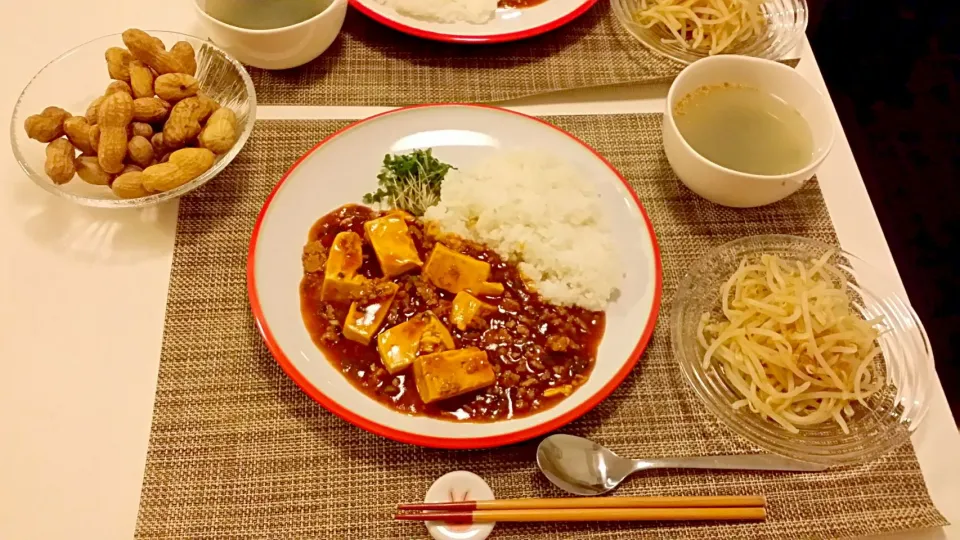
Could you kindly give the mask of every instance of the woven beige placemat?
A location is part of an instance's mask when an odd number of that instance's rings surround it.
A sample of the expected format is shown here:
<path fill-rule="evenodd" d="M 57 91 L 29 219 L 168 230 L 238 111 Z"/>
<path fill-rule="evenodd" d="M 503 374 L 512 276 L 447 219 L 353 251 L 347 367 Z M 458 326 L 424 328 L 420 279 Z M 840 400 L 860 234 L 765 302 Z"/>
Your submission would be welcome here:
<path fill-rule="evenodd" d="M 327 52 L 306 66 L 284 71 L 270 71 L 250 68 L 259 103 L 266 105 L 353 105 L 388 106 L 440 102 L 493 102 L 570 89 L 630 83 L 652 83 L 672 80 L 684 66 L 650 52 L 623 29 L 612 13 L 607 0 L 600 0 L 594 7 L 571 23 L 540 36 L 515 42 L 490 45 L 461 45 L 435 42 L 400 33 L 370 19 L 351 8 L 340 36 Z"/>
<path fill-rule="evenodd" d="M 254 326 L 247 300 L 245 270 L 248 243 L 257 212 L 274 184 L 297 157 L 346 121 L 261 121 L 238 159 L 214 181 L 181 200 L 156 400 L 136 534 L 138 538 L 203 538 L 372 540 L 428 537 L 422 525 L 390 521 L 396 502 L 421 500 L 432 480 L 447 472 L 464 468 L 482 475 L 500 498 L 562 495 L 537 472 L 533 457 L 538 440 L 506 448 L 478 451 L 443 451 L 399 444 L 367 433 L 331 415 L 299 390 L 271 358 Z M 660 148 L 659 114 L 546 118 L 592 144 L 628 178 L 650 214 L 661 246 L 664 269 L 664 302 L 653 339 L 637 367 L 621 386 L 594 410 L 561 431 L 589 437 L 627 456 L 646 457 L 747 453 L 756 451 L 718 423 L 686 386 L 671 356 L 666 314 L 682 271 L 710 247 L 739 236 L 764 233 L 791 233 L 833 240 L 832 226 L 815 181 L 779 204 L 753 210 L 727 210 L 698 199 L 675 179 Z M 507 540 L 578 538 L 699 538 L 704 539 L 835 538 L 944 525 L 945 521 L 932 505 L 910 444 L 868 465 L 815 474 L 651 471 L 622 485 L 618 495 L 766 494 L 771 514 L 767 522 L 717 525 L 601 523 L 497 525 L 493 538 Z"/>

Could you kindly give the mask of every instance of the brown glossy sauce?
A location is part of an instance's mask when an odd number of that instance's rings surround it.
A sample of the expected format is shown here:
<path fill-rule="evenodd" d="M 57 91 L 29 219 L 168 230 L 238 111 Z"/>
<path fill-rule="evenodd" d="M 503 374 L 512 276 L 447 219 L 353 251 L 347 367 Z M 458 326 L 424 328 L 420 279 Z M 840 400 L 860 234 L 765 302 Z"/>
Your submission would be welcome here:
<path fill-rule="evenodd" d="M 378 401 L 403 412 L 455 420 L 487 421 L 519 417 L 551 407 L 566 397 L 563 393 L 544 397 L 545 390 L 565 388 L 574 391 L 584 383 L 592 370 L 605 322 L 604 313 L 549 304 L 527 289 L 516 266 L 506 263 L 497 254 L 481 245 L 451 237 L 444 237 L 442 242 L 456 251 L 490 263 L 492 270 L 489 281 L 503 283 L 505 290 L 501 297 L 478 297 L 497 308 L 461 331 L 450 322 L 451 303 L 455 295 L 435 287 L 415 271 L 392 278 L 401 287 L 379 332 L 390 328 L 428 310 L 432 310 L 452 334 L 457 349 L 473 346 L 484 350 L 498 376 L 495 385 L 467 394 L 425 405 L 418 394 L 411 368 L 392 377 L 383 367 L 376 346 L 376 337 L 366 346 L 343 338 L 339 329 L 349 306 L 328 304 L 319 300 L 323 273 L 312 253 L 330 247 L 337 233 L 350 230 L 364 236 L 363 223 L 382 214 L 365 207 L 349 204 L 326 215 L 313 225 L 304 252 L 304 275 L 300 288 L 302 314 L 305 324 L 315 343 L 353 385 Z M 409 223 L 409 228 L 422 260 L 426 261 L 436 240 L 425 233 L 420 223 Z M 365 240 L 360 274 L 368 278 L 383 277 L 371 246 Z"/>
<path fill-rule="evenodd" d="M 498 7 L 503 8 L 523 8 L 532 7 L 541 4 L 547 0 L 498 0 Z"/>

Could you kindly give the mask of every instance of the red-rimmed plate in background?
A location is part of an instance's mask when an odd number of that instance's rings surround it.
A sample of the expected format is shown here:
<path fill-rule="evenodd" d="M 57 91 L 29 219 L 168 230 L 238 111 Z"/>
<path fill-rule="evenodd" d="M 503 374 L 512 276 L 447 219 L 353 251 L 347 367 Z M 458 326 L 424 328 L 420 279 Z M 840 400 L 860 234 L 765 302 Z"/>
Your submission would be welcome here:
<path fill-rule="evenodd" d="M 398 441 L 434 447 L 468 449 L 498 446 L 522 441 L 552 431 L 586 413 L 612 392 L 633 369 L 651 336 L 660 302 L 662 273 L 654 231 L 637 197 L 619 173 L 595 151 L 571 135 L 535 118 L 493 107 L 458 105 L 429 105 L 400 109 L 362 120 L 325 139 L 295 163 L 277 185 L 261 209 L 250 243 L 248 265 L 248 289 L 253 315 L 271 353 L 285 371 L 308 395 L 342 418 L 366 430 Z M 358 390 L 330 363 L 312 341 L 301 318 L 299 288 L 302 275 L 301 254 L 309 229 L 318 218 L 344 204 L 361 202 L 363 194 L 377 189 L 377 176 L 385 153 L 405 153 L 417 148 L 432 148 L 437 159 L 464 168 L 504 150 L 535 150 L 559 155 L 596 187 L 618 251 L 624 275 L 618 297 L 606 308 L 606 327 L 591 376 L 577 391 L 553 407 L 525 417 L 485 423 L 455 422 L 401 413 L 380 403 Z"/>
<path fill-rule="evenodd" d="M 473 24 L 465 22 L 446 23 L 423 20 L 399 13 L 393 8 L 374 0 L 350 0 L 350 4 L 359 11 L 380 23 L 399 31 L 422 38 L 445 42 L 475 44 L 486 44 L 513 41 L 532 37 L 563 26 L 583 14 L 595 4 L 597 0 L 546 0 L 536 5 L 522 8 L 498 8 L 492 20 L 482 24 Z"/>

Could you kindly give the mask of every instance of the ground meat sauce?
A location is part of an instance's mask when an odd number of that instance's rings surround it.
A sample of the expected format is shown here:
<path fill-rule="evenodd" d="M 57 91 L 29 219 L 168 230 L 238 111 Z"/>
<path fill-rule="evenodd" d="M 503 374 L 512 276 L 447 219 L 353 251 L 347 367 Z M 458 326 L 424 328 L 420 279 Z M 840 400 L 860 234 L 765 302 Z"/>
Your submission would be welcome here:
<path fill-rule="evenodd" d="M 538 5 L 542 3 L 547 0 L 498 0 L 498 7 L 503 8 L 525 8 L 532 7 Z"/>
<path fill-rule="evenodd" d="M 352 231 L 364 236 L 363 223 L 383 214 L 362 206 L 348 205 L 326 215 L 313 225 L 303 252 L 304 275 L 300 289 L 302 316 L 312 339 L 334 365 L 359 389 L 373 398 L 402 412 L 455 420 L 488 421 L 519 417 L 551 407 L 584 383 L 591 372 L 605 324 L 604 314 L 575 307 L 562 307 L 547 303 L 525 285 L 516 266 L 506 263 L 497 254 L 481 245 L 454 237 L 444 236 L 441 241 L 450 249 L 490 263 L 492 271 L 488 281 L 502 283 L 505 290 L 501 297 L 478 297 L 497 309 L 474 318 L 464 332 L 449 322 L 454 294 L 435 287 L 416 270 L 392 278 L 400 287 L 380 332 L 431 309 L 450 332 L 458 349 L 472 346 L 485 350 L 497 376 L 495 384 L 468 394 L 425 405 L 418 394 L 411 368 L 392 376 L 382 365 L 374 339 L 366 346 L 343 337 L 341 328 L 349 306 L 326 303 L 320 300 L 324 261 L 335 236 L 342 231 Z M 426 234 L 421 223 L 408 223 L 410 232 L 424 263 L 437 240 Z M 358 273 L 368 278 L 384 280 L 372 246 L 365 241 L 363 247 L 363 262 Z"/>

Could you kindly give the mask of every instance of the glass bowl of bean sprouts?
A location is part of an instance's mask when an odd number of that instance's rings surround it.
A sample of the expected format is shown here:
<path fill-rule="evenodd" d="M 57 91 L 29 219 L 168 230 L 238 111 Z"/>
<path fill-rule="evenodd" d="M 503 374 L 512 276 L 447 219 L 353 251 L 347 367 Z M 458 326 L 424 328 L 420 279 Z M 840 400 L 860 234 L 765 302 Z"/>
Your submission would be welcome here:
<path fill-rule="evenodd" d="M 694 264 L 678 285 L 671 308 L 671 341 L 683 375 L 702 402 L 725 425 L 757 447 L 792 458 L 832 466 L 852 465 L 870 461 L 905 443 L 920 424 L 928 409 L 931 386 L 936 377 L 930 343 L 920 320 L 898 288 L 898 282 L 854 255 L 816 240 L 784 235 L 745 237 L 717 247 Z"/>
<path fill-rule="evenodd" d="M 611 0 L 611 6 L 617 18 L 627 31 L 653 52 L 685 64 L 691 63 L 701 58 L 718 54 L 736 54 L 774 60 L 784 60 L 802 43 L 809 16 L 806 0 Z"/>

